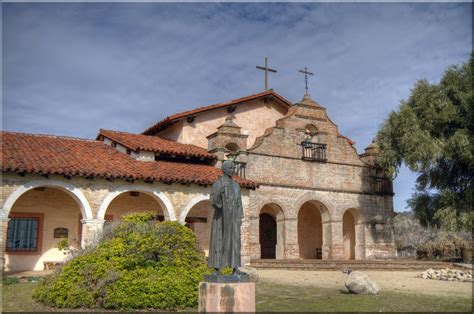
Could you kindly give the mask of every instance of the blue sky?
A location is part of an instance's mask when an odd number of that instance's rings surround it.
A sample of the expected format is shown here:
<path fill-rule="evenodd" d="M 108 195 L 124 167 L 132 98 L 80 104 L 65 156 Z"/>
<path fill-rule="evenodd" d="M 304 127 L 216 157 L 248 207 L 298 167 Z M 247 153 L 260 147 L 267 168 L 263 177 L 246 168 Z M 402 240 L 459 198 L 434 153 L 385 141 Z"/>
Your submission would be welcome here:
<path fill-rule="evenodd" d="M 263 72 L 255 69 L 268 55 L 270 64 L 279 72 L 270 76 L 270 87 L 291 101 L 300 101 L 304 92 L 304 77 L 297 71 L 306 66 L 315 73 L 310 80 L 310 92 L 313 98 L 326 107 L 329 115 L 339 126 L 340 132 L 355 141 L 359 153 L 369 144 L 389 112 L 397 108 L 401 99 L 407 98 L 416 80 L 424 78 L 437 83 L 448 66 L 466 61 L 472 48 L 472 3 L 424 3 L 413 4 L 401 3 L 384 4 L 378 3 L 241 3 L 237 4 L 205 3 L 74 3 L 62 4 L 2 3 L 3 49 L 3 89 L 2 130 L 95 138 L 99 127 L 134 132 L 140 132 L 170 114 L 263 91 Z M 404 210 L 406 199 L 410 197 L 415 176 L 403 168 L 395 182 L 395 210 Z"/>

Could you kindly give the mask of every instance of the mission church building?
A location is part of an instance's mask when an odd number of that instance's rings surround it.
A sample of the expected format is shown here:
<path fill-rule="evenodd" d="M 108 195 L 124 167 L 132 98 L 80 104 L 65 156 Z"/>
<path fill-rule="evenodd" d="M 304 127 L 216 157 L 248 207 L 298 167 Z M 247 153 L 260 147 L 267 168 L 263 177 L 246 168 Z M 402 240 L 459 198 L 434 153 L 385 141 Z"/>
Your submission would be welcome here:
<path fill-rule="evenodd" d="M 83 247 L 99 235 L 106 225 L 119 222 L 122 216 L 132 212 L 155 211 L 157 219 L 176 221 L 187 225 L 195 232 L 201 248 L 207 253 L 213 212 L 209 200 L 212 184 L 222 173 L 220 167 L 221 161 L 231 157 L 237 164 L 235 179 L 241 184 L 244 215 L 242 226 L 242 264 L 248 264 L 257 259 L 319 259 L 328 260 L 388 258 L 396 256 L 391 220 L 394 214 L 391 182 L 376 164 L 378 151 L 376 143 L 369 145 L 363 154 L 358 154 L 351 140 L 339 133 L 337 126 L 326 114 L 326 110 L 306 93 L 300 102 L 293 104 L 274 91 L 269 91 L 169 116 L 139 134 L 100 129 L 95 140 L 2 131 L 1 243 L 2 262 L 5 271 L 41 270 L 64 260 L 66 255 L 56 247 L 63 238 L 73 248 Z"/>

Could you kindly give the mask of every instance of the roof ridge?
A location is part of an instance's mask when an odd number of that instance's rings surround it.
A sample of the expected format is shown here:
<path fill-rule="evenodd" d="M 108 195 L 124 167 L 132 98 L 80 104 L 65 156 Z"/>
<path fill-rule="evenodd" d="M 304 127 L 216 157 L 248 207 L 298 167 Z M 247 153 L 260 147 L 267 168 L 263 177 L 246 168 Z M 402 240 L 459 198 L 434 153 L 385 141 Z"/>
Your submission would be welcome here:
<path fill-rule="evenodd" d="M 234 103 L 236 104 L 268 95 L 272 95 L 279 99 L 290 107 L 292 103 L 272 89 L 266 91 L 226 101 L 220 102 L 205 106 L 197 107 L 197 108 L 180 112 L 167 116 L 142 132 L 141 134 L 146 135 L 163 125 L 164 125 L 168 122 L 185 117 L 188 115 L 196 114 L 217 108 L 226 106 Z"/>
<path fill-rule="evenodd" d="M 0 133 L 5 134 L 16 134 L 28 136 L 37 137 L 56 138 L 68 140 L 74 140 L 88 142 L 97 142 L 96 140 L 92 139 L 81 138 L 77 137 L 61 135 L 47 134 L 40 134 L 21 132 L 0 130 Z"/>
<path fill-rule="evenodd" d="M 100 129 L 96 139 L 100 139 L 100 135 L 118 143 L 123 146 L 136 152 L 139 150 L 146 151 L 176 154 L 184 156 L 197 157 L 202 157 L 208 159 L 214 159 L 217 157 L 204 148 L 193 144 L 186 144 L 160 137 L 161 136 L 155 136 L 143 134 L 139 134 L 113 130 Z"/>

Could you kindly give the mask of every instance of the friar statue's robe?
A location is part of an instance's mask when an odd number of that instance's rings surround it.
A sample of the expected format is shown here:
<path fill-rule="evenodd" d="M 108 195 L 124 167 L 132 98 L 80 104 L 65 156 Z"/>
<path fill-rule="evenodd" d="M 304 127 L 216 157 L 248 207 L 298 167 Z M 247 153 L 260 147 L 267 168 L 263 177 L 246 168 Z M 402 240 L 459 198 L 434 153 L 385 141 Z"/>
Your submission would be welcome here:
<path fill-rule="evenodd" d="M 229 176 L 223 175 L 213 184 L 211 195 L 211 204 L 214 208 L 214 213 L 211 230 L 211 238 L 208 262 L 209 267 L 219 269 L 225 267 L 238 268 L 241 264 L 241 257 L 240 253 L 241 247 L 241 224 L 243 216 L 243 212 L 240 187 L 238 183 L 234 181 Z"/>

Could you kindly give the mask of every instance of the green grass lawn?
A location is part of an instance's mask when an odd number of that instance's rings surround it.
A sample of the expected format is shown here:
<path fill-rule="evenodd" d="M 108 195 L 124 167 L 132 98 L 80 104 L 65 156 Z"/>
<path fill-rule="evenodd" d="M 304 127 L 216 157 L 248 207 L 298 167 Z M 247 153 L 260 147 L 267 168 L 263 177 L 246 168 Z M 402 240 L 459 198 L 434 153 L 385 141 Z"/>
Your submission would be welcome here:
<path fill-rule="evenodd" d="M 394 312 L 472 312 L 472 300 L 469 298 L 458 297 L 438 296 L 430 296 L 418 294 L 407 294 L 391 292 L 381 292 L 379 296 L 358 295 L 350 294 L 344 291 L 336 289 L 325 289 L 314 287 L 301 287 L 263 283 L 259 283 L 257 287 L 257 311 L 281 311 L 288 312 L 301 311 L 312 312 L 316 311 L 321 312 L 372 312 L 370 311 Z"/>
<path fill-rule="evenodd" d="M 370 311 L 397 312 L 453 312 L 457 311 L 466 312 L 472 312 L 472 303 L 471 298 L 430 296 L 413 294 L 406 294 L 390 292 L 383 292 L 378 296 L 370 296 L 354 295 L 335 289 L 324 289 L 313 287 L 301 287 L 263 283 L 257 283 L 257 311 L 283 311 L 287 312 L 302 311 L 309 312 L 313 311 L 324 312 L 332 311 L 341 312 L 366 312 Z M 33 312 L 60 311 L 60 309 L 53 309 L 36 302 L 31 297 L 33 289 L 38 283 L 18 283 L 3 286 L 3 311 L 29 311 Z"/>

